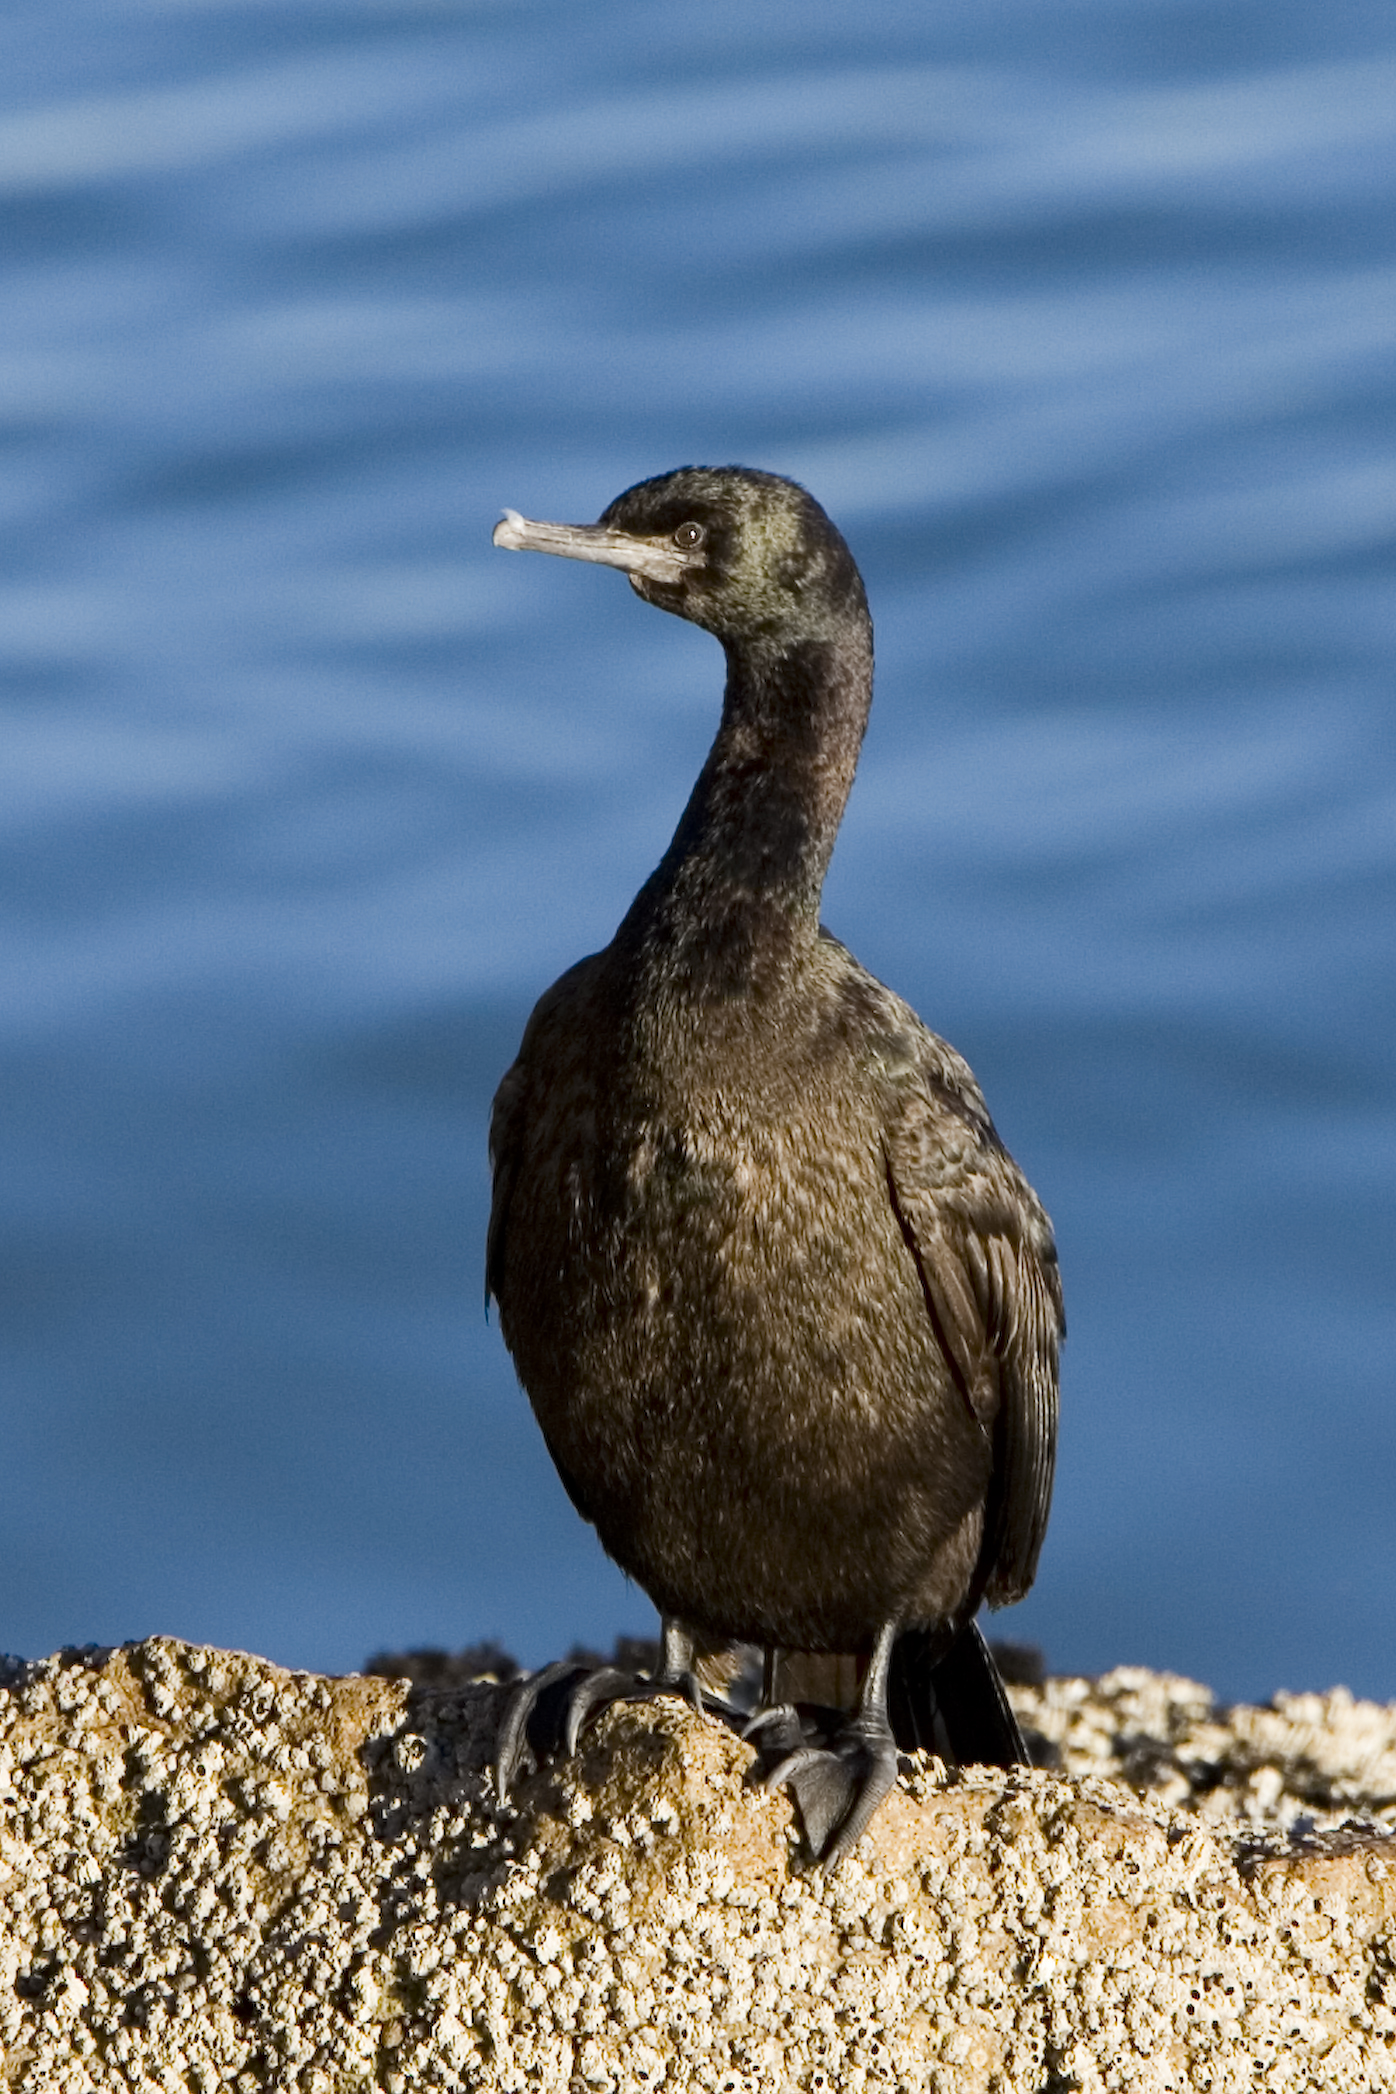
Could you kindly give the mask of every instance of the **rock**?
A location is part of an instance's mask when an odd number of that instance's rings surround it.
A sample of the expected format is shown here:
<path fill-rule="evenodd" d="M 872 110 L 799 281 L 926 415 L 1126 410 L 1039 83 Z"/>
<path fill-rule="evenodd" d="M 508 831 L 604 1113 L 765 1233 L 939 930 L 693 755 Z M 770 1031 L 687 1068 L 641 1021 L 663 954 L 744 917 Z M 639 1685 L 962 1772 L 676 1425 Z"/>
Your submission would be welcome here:
<path fill-rule="evenodd" d="M 806 1865 L 787 1798 L 746 1786 L 750 1748 L 676 1702 L 610 1712 L 585 1740 L 578 1766 L 538 1775 L 500 1810 L 485 1771 L 501 1688 L 289 1673 L 250 1657 L 156 1639 L 119 1649 L 70 1652 L 0 1674 L 0 2031 L 5 2083 L 35 2094 L 103 2089 L 494 2090 L 922 2090 L 1027 2094 L 1103 2089 L 1396 2089 L 1396 1840 L 1383 1816 L 1396 1801 L 1396 1713 L 1342 1695 L 1278 1697 L 1272 1708 L 1219 1711 L 1195 1684 L 1136 1670 L 1012 1689 L 1021 1717 L 1060 1753 L 1060 1769 L 1005 1773 L 913 1762 L 851 1859 L 829 1878 Z"/>

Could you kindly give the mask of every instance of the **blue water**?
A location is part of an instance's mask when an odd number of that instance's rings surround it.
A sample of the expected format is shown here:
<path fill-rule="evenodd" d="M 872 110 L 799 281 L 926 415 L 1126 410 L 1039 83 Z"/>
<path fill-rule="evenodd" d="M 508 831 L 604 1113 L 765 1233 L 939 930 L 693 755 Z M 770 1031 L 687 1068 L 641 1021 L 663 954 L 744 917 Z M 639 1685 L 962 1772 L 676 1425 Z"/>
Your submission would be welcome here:
<path fill-rule="evenodd" d="M 0 1522 L 0 1646 L 27 1652 L 164 1630 L 341 1669 L 378 1647 L 502 1637 L 530 1661 L 652 1619 L 568 1508 L 480 1299 L 487 1104 L 534 997 L 571 958 L 602 943 L 666 841 L 714 724 L 722 661 L 712 640 L 637 603 L 618 576 L 491 551 L 498 509 L 586 520 L 631 481 L 682 462 L 740 460 L 804 479 L 841 523 L 865 571 L 879 634 L 879 698 L 825 902 L 828 923 L 966 1053 L 1058 1225 L 1071 1319 L 1057 1503 L 1037 1589 L 1002 1629 L 1041 1641 L 1057 1667 L 1166 1664 L 1240 1695 L 1331 1683 L 1396 1696 L 1396 979 L 1396 611 L 1396 15 L 1389 6 L 1127 0 L 639 4 L 106 0 L 14 0 L 0 26 L 0 644 L 4 665 L 0 1007 L 5 1484 Z"/>

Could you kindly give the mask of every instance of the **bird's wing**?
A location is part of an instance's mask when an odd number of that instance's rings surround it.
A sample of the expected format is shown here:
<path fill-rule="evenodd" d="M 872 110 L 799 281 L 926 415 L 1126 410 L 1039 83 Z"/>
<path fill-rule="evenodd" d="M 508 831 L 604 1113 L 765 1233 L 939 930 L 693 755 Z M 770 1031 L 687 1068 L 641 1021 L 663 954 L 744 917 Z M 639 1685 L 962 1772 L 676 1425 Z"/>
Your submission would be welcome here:
<path fill-rule="evenodd" d="M 994 1470 L 981 1563 L 990 1604 L 1004 1604 L 1021 1597 L 1032 1582 L 1048 1516 L 1055 1458 L 1059 1346 L 1065 1330 L 1060 1279 L 1050 1222 L 1033 1192 L 1000 1141 L 969 1069 L 946 1044 L 923 1031 L 911 1066 L 899 1070 L 883 1135 L 889 1195 L 919 1274 L 927 1309 L 954 1381 L 994 1445 Z"/>
<path fill-rule="evenodd" d="M 549 1067 L 556 1073 L 557 1057 L 548 1054 L 547 1037 L 555 1019 L 561 1019 L 563 1038 L 585 1040 L 587 1028 L 575 1025 L 569 1034 L 566 1018 L 568 1006 L 594 978 L 602 955 L 589 955 L 571 966 L 540 998 L 526 1024 L 517 1057 L 501 1080 L 492 1105 L 488 1142 L 492 1179 L 492 1203 L 487 1235 L 485 1270 L 485 1301 L 501 1300 L 508 1214 L 536 1095 L 546 1095 Z"/>
<path fill-rule="evenodd" d="M 522 1133 L 527 1113 L 529 1085 L 527 1067 L 521 1053 L 502 1078 L 492 1105 L 489 1132 L 489 1155 L 492 1179 L 492 1195 L 486 1247 L 485 1272 L 485 1302 L 499 1298 L 503 1280 L 504 1245 L 509 1205 L 518 1167 Z"/>

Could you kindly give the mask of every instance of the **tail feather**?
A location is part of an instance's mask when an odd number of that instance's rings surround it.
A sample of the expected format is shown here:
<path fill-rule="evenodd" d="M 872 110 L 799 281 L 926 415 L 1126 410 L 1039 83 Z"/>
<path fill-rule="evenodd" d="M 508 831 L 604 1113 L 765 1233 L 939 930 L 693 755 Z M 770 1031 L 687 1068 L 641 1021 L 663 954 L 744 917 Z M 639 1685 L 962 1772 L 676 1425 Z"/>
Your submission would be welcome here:
<path fill-rule="evenodd" d="M 960 1764 L 982 1764 L 1006 1767 L 1029 1764 L 1029 1755 L 991 1652 L 976 1622 L 970 1621 L 946 1652 L 934 1632 L 911 1629 L 900 1634 L 894 1647 L 888 1703 L 896 1743 L 903 1750 L 927 1750 Z"/>

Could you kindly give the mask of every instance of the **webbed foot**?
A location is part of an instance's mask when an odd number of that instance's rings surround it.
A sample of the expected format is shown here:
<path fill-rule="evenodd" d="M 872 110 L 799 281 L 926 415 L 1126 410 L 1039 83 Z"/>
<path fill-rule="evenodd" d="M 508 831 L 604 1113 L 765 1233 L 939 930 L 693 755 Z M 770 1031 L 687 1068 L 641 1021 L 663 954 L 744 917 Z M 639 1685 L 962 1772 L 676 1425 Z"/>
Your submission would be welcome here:
<path fill-rule="evenodd" d="M 794 1796 L 810 1847 L 827 1871 L 835 1867 L 853 1848 L 898 1777 L 898 1754 L 891 1730 L 881 1712 L 861 1707 L 823 1747 L 803 1744 L 780 1760 L 764 1780 L 767 1789 L 788 1785 Z"/>
<path fill-rule="evenodd" d="M 760 1709 L 743 1730 L 776 1762 L 765 1775 L 765 1788 L 790 1787 L 813 1856 L 831 1870 L 851 1851 L 898 1777 L 898 1752 L 886 1705 L 890 1662 L 896 1634 L 896 1622 L 888 1622 L 877 1632 L 855 1710 L 851 1715 L 812 1705 L 773 1704 Z M 768 1662 L 763 1688 L 768 1695 L 773 1684 L 774 1666 Z"/>

